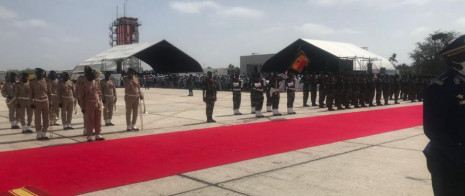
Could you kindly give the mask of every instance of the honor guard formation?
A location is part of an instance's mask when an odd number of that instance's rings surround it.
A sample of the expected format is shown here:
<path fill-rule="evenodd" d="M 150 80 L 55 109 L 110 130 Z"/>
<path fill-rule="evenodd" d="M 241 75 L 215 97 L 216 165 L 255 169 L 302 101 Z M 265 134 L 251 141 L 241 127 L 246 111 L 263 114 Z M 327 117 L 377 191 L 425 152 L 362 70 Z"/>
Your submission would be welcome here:
<path fill-rule="evenodd" d="M 157 84 L 162 87 L 160 78 L 170 78 L 167 86 L 176 84 L 174 77 L 180 85 L 189 90 L 188 96 L 194 96 L 193 89 L 198 88 L 202 89 L 202 98 L 206 105 L 206 111 L 207 123 L 216 122 L 213 118 L 213 112 L 217 91 L 221 90 L 232 91 L 233 109 L 233 115 L 243 115 L 240 111 L 242 91 L 249 91 L 251 100 L 251 114 L 258 118 L 265 117 L 264 112 L 272 112 L 273 116 L 283 115 L 279 112 L 280 93 L 287 93 L 287 115 L 297 114 L 294 110 L 294 102 L 298 85 L 302 85 L 303 97 L 303 107 L 313 107 L 326 108 L 330 111 L 364 107 L 369 107 L 393 104 L 399 104 L 399 100 L 415 102 L 422 101 L 424 89 L 431 80 L 429 76 L 373 74 L 365 72 L 344 73 L 309 73 L 305 68 L 301 74 L 291 68 L 284 73 L 260 73 L 256 68 L 250 78 L 244 74 L 235 73 L 230 76 L 218 75 L 209 72 L 205 75 L 188 75 L 181 77 L 174 75 L 150 75 L 138 74 L 134 69 L 129 68 L 126 75 L 122 79 L 125 94 L 124 98 L 126 113 L 126 131 L 138 131 L 136 124 L 139 116 L 142 121 L 142 115 L 141 103 L 145 107 L 143 94 L 140 89 L 143 85 L 147 89 Z M 9 110 L 9 118 L 12 129 L 19 129 L 21 124 L 23 134 L 34 133 L 31 129 L 33 116 L 38 141 L 50 139 L 45 132 L 53 132 L 53 126 L 57 126 L 60 118 L 64 130 L 74 129 L 72 125 L 72 117 L 77 114 L 78 104 L 84 118 L 84 127 L 83 134 L 89 141 L 105 139 L 101 136 L 101 115 L 105 126 L 114 126 L 112 119 L 117 100 L 116 85 L 111 78 L 112 72 L 105 72 L 102 80 L 98 80 L 100 73 L 86 66 L 83 74 L 75 81 L 71 81 L 69 73 L 62 73 L 60 78 L 53 69 L 47 75 L 44 69 L 36 68 L 34 80 L 26 73 L 17 74 L 13 72 L 7 74 L 5 82 L 1 91 Z"/>

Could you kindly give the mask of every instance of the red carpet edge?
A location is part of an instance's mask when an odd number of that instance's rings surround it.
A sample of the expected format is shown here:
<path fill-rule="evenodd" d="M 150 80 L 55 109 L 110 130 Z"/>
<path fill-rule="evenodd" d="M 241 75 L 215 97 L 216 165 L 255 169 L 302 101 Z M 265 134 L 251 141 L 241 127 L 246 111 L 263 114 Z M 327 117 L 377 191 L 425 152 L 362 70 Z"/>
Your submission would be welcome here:
<path fill-rule="evenodd" d="M 54 195 L 75 195 L 159 178 L 236 162 L 340 141 L 418 126 L 422 125 L 422 105 L 394 108 L 302 118 L 286 120 L 235 125 L 178 132 L 109 140 L 102 142 L 83 143 L 77 144 L 0 152 L 0 191 L 4 191 L 30 185 L 38 187 Z"/>

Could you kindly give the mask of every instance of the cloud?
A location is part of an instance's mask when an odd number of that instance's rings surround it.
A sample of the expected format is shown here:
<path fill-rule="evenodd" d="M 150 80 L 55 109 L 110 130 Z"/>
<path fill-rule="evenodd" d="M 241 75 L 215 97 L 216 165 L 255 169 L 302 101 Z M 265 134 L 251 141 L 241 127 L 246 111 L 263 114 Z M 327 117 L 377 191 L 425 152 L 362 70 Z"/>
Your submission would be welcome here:
<path fill-rule="evenodd" d="M 28 19 L 26 20 L 21 20 L 13 21 L 13 25 L 19 28 L 27 28 L 40 27 L 44 27 L 48 25 L 45 21 L 38 19 Z"/>
<path fill-rule="evenodd" d="M 380 5 L 386 6 L 386 5 L 390 6 L 409 5 L 413 5 L 420 6 L 425 5 L 431 2 L 433 0 L 315 0 L 309 0 L 310 3 L 314 3 L 318 5 L 328 6 L 341 5 L 352 4 L 371 5 L 375 5 L 379 6 Z"/>
<path fill-rule="evenodd" d="M 182 2 L 177 1 L 170 3 L 171 8 L 178 11 L 182 13 L 199 13 L 203 10 L 206 10 L 211 9 L 216 10 L 221 9 L 222 6 L 219 4 L 215 2 L 210 1 L 206 1 L 186 2 Z"/>
<path fill-rule="evenodd" d="M 465 26 L 465 17 L 462 17 L 458 18 L 455 22 L 456 24 Z"/>
<path fill-rule="evenodd" d="M 0 19 L 12 19 L 17 17 L 17 16 L 16 12 L 13 11 L 8 9 L 8 8 L 1 6 L 0 7 Z"/>
<path fill-rule="evenodd" d="M 250 18 L 257 19 L 262 18 L 264 14 L 262 11 L 243 7 L 235 6 L 225 6 L 213 1 L 204 1 L 186 2 L 177 1 L 170 3 L 170 7 L 175 10 L 182 13 L 192 14 L 196 14 L 204 12 L 208 13 L 212 13 L 219 16 L 228 17 L 235 17 Z"/>
<path fill-rule="evenodd" d="M 414 28 L 411 32 L 410 30 L 410 35 L 415 36 L 419 35 L 423 35 L 426 34 L 427 30 L 428 32 L 428 28 L 426 27 L 421 26 L 419 27 Z"/>
<path fill-rule="evenodd" d="M 323 25 L 319 24 L 307 23 L 300 26 L 295 26 L 294 28 L 299 32 L 311 35 L 323 35 L 342 34 L 360 34 L 363 33 L 349 28 L 337 29 L 336 29 Z"/>

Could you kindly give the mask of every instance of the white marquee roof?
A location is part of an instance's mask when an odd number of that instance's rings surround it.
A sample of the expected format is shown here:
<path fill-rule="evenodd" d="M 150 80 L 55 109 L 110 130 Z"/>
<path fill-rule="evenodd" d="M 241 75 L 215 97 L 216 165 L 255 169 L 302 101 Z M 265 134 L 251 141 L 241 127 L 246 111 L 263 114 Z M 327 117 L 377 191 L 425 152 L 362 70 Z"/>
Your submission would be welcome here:
<path fill-rule="evenodd" d="M 373 53 L 360 47 L 350 43 L 337 42 L 317 40 L 307 39 L 301 39 L 306 42 L 319 48 L 340 58 L 348 58 L 357 57 L 375 59 L 373 62 L 373 69 L 378 70 L 382 67 L 388 70 L 395 70 L 395 68 L 389 60 L 379 55 Z"/>

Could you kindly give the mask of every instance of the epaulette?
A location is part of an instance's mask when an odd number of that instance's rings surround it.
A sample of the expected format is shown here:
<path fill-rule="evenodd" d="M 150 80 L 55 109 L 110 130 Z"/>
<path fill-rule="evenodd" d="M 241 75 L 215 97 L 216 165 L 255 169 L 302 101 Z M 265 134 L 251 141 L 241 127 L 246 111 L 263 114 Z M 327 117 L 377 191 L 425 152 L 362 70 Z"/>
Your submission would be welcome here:
<path fill-rule="evenodd" d="M 448 78 L 448 76 L 446 75 L 442 75 L 437 78 L 432 80 L 432 82 L 437 84 L 441 86 L 445 84 L 445 82 Z"/>

